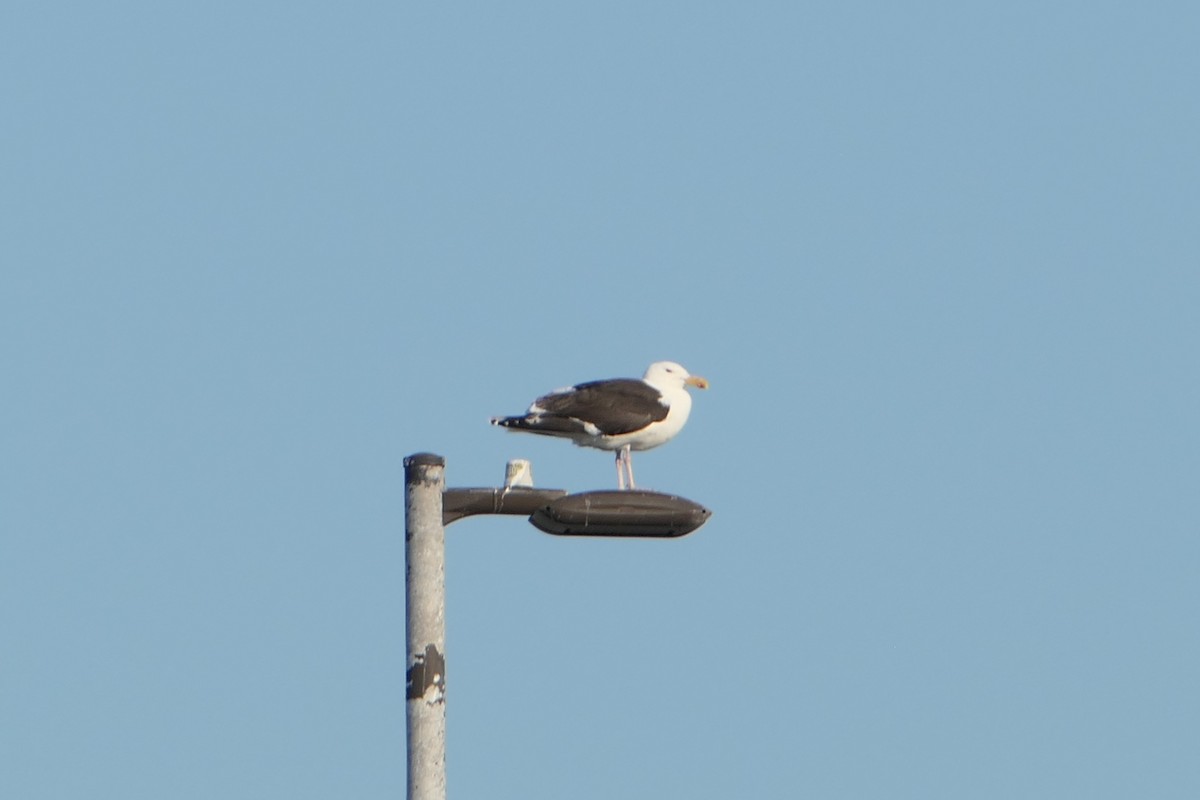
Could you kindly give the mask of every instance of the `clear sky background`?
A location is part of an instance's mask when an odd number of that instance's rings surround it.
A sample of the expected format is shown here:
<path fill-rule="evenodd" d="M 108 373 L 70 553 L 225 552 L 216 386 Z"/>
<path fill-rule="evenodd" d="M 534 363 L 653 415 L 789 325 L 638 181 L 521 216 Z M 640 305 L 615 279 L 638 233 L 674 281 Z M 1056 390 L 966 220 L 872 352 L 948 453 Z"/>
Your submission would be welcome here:
<path fill-rule="evenodd" d="M 396 798 L 404 793 L 403 456 L 423 450 L 444 454 L 451 486 L 498 485 L 507 458 L 531 458 L 539 485 L 577 491 L 615 486 L 611 455 L 489 428 L 490 414 L 519 412 L 539 392 L 586 379 L 639 375 L 652 360 L 675 359 L 712 381 L 678 440 L 634 458 L 640 484 L 693 498 L 715 511 L 705 528 L 677 541 L 568 540 L 542 535 L 520 518 L 471 518 L 448 529 L 449 790 L 457 798 L 1194 798 L 1200 795 L 1200 374 L 1200 61 L 1195 3 L 353 3 L 17 2 L 0 10 L 0 796 L 8 798 Z"/>

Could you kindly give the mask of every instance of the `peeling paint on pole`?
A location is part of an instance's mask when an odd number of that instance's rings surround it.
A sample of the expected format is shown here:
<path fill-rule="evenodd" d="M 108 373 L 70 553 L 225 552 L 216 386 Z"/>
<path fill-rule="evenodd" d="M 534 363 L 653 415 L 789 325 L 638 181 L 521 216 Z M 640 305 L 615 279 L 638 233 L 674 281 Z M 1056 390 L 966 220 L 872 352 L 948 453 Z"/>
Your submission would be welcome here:
<path fill-rule="evenodd" d="M 445 696 L 445 659 L 433 644 L 428 644 L 424 654 L 415 655 L 415 662 L 408 668 L 406 696 L 408 700 L 423 699 L 430 704 L 443 703 Z"/>
<path fill-rule="evenodd" d="M 407 732 L 408 800 L 443 800 L 446 796 L 445 759 L 445 697 L 446 675 L 445 644 L 445 555 L 443 514 L 444 458 L 428 453 L 419 453 L 405 459 L 406 511 L 406 556 Z"/>

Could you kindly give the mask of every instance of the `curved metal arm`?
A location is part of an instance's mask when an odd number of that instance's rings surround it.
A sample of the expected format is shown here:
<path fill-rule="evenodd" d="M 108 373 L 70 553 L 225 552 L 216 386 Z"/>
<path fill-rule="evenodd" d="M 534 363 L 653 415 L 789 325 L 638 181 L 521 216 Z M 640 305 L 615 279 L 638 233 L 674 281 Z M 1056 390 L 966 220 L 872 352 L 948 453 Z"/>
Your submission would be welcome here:
<path fill-rule="evenodd" d="M 528 516 L 538 509 L 568 494 L 566 490 L 556 489 L 536 489 L 520 487 L 507 488 L 466 488 L 446 489 L 443 493 L 443 524 L 447 525 L 464 517 L 479 514 L 507 514 Z"/>

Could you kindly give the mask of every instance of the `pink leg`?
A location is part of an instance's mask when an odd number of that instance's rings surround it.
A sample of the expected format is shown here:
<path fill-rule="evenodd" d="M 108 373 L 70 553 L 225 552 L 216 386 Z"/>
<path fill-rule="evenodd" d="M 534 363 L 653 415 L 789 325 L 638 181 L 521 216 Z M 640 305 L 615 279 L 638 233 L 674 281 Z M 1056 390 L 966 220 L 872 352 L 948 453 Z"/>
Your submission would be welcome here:
<path fill-rule="evenodd" d="M 627 444 L 621 451 L 622 458 L 624 462 L 627 479 L 624 487 L 632 491 L 635 487 L 633 474 L 631 448 Z"/>
<path fill-rule="evenodd" d="M 617 450 L 615 459 L 618 482 L 618 490 L 625 490 L 625 477 L 623 469 L 622 457 L 624 450 Z"/>

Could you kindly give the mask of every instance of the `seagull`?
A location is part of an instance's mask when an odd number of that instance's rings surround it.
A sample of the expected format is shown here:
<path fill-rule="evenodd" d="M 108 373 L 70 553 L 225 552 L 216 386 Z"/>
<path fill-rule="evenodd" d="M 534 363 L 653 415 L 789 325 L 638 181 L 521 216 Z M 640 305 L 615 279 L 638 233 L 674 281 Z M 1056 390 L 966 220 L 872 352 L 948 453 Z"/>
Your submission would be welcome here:
<path fill-rule="evenodd" d="M 578 445 L 616 452 L 618 489 L 635 489 L 631 451 L 654 448 L 667 442 L 681 431 L 690 413 L 692 402 L 687 386 L 708 389 L 707 379 L 692 375 L 677 362 L 661 361 L 650 365 L 642 379 L 622 378 L 592 381 L 558 389 L 536 399 L 523 415 L 491 418 L 491 423 L 509 430 L 566 438 Z"/>

